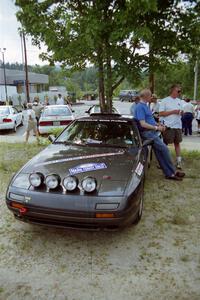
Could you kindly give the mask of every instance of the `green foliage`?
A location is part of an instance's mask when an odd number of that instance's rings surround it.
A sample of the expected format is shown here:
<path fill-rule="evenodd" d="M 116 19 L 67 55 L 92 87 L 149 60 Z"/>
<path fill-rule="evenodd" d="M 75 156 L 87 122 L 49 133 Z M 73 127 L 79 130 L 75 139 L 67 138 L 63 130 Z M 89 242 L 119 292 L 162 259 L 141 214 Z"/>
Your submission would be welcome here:
<path fill-rule="evenodd" d="M 180 53 L 196 53 L 199 48 L 199 8 L 198 1 L 187 1 L 179 0 L 165 1 L 159 0 L 125 1 L 113 0 L 77 1 L 71 0 L 67 1 L 57 0 L 32 1 L 16 0 L 15 3 L 20 7 L 17 16 L 26 32 L 32 36 L 33 42 L 37 45 L 44 41 L 48 48 L 48 53 L 43 53 L 42 57 L 49 60 L 50 64 L 58 62 L 72 70 L 83 70 L 88 63 L 94 64 L 98 72 L 98 79 L 100 98 L 102 109 L 107 106 L 110 110 L 113 92 L 126 77 L 134 86 L 139 84 L 141 78 L 142 70 L 147 70 L 150 75 L 156 71 L 163 69 L 170 62 L 174 62 Z M 74 90 L 74 84 L 68 82 L 69 89 Z M 57 78 L 52 78 L 53 82 L 57 82 Z M 146 53 L 140 51 L 143 47 Z M 91 86 L 85 86 L 87 90 Z"/>

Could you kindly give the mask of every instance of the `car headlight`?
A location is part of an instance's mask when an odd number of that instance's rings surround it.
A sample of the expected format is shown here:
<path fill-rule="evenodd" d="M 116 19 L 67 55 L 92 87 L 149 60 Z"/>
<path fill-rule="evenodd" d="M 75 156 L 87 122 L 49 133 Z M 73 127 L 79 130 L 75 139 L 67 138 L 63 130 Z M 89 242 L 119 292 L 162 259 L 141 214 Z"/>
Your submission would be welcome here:
<path fill-rule="evenodd" d="M 81 185 L 84 190 L 84 191 L 88 192 L 92 192 L 96 189 L 97 185 L 97 182 L 95 178 L 91 177 L 87 177 L 83 179 L 81 183 Z"/>
<path fill-rule="evenodd" d="M 30 184 L 34 187 L 39 187 L 44 181 L 44 175 L 41 173 L 38 172 L 30 174 L 29 178 Z"/>
<path fill-rule="evenodd" d="M 46 184 L 49 189 L 54 189 L 58 187 L 59 186 L 61 181 L 60 177 L 56 174 L 49 174 L 51 175 L 47 175 L 45 180 Z"/>
<path fill-rule="evenodd" d="M 64 178 L 63 181 L 63 186 L 64 186 L 66 190 L 70 191 L 74 191 L 77 188 L 78 184 L 78 179 L 74 176 L 68 176 Z"/>

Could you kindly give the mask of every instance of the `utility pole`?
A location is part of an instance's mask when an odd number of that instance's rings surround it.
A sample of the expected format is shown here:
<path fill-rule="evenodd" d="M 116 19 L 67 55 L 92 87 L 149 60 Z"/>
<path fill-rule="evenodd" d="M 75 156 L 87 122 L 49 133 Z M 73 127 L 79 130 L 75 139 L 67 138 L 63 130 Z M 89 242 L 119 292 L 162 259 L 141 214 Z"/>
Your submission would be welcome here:
<path fill-rule="evenodd" d="M 29 89 L 28 71 L 27 60 L 27 55 L 26 46 L 25 35 L 23 31 L 23 29 L 21 33 L 22 35 L 24 50 L 24 54 L 25 70 L 25 75 L 26 91 L 27 103 L 29 103 L 30 102 Z"/>
<path fill-rule="evenodd" d="M 195 73 L 194 78 L 194 98 L 195 102 L 197 100 L 198 90 L 198 58 L 195 63 L 194 72 Z"/>
<path fill-rule="evenodd" d="M 6 105 L 8 100 L 7 85 L 6 76 L 5 63 L 4 54 L 6 50 L 6 48 L 1 49 L 0 47 L 0 51 L 2 54 L 3 67 L 4 73 L 4 81 L 5 89 L 6 103 Z"/>

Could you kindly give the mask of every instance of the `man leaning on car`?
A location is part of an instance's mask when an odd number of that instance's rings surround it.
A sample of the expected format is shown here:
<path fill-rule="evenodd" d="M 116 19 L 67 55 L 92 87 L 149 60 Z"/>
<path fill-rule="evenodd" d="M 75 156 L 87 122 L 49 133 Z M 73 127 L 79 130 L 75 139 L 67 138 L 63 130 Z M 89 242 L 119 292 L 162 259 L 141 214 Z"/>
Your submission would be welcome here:
<path fill-rule="evenodd" d="M 153 143 L 152 145 L 155 155 L 164 174 L 166 179 L 168 179 L 180 181 L 185 175 L 185 173 L 180 171 L 176 171 L 173 165 L 168 147 L 166 145 L 160 138 L 158 132 L 164 132 L 165 128 L 163 125 L 157 124 L 148 105 L 147 104 L 151 102 L 152 92 L 148 89 L 143 89 L 140 94 L 140 102 L 136 105 L 135 110 L 135 118 L 138 122 L 140 132 L 143 139 L 153 139 Z"/>

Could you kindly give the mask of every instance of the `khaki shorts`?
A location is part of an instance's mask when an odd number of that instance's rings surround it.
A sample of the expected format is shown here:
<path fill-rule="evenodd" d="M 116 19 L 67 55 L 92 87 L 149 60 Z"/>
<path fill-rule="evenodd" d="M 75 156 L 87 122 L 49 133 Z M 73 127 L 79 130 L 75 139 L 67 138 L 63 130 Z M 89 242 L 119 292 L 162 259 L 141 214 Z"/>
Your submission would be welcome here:
<path fill-rule="evenodd" d="M 28 123 L 27 131 L 32 131 L 30 130 L 36 131 L 37 129 L 37 125 L 36 121 L 32 120 L 29 120 Z"/>
<path fill-rule="evenodd" d="M 166 129 L 163 133 L 163 139 L 164 143 L 168 145 L 169 144 L 174 144 L 172 143 L 179 144 L 182 140 L 182 131 L 181 129 L 171 128 L 166 128 Z"/>

